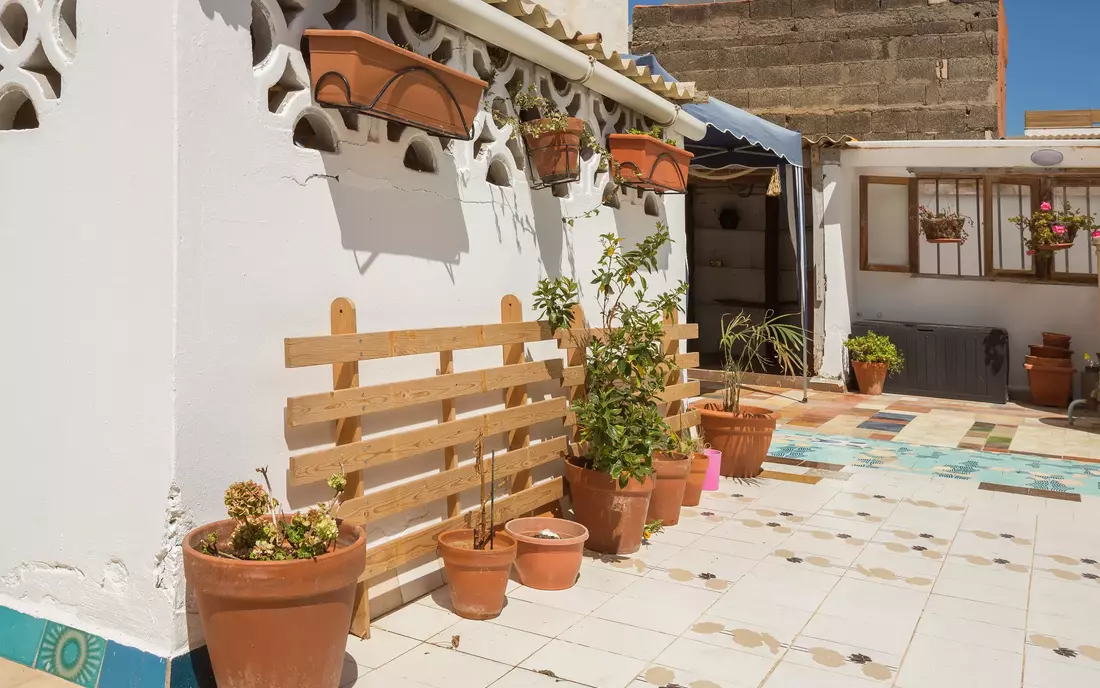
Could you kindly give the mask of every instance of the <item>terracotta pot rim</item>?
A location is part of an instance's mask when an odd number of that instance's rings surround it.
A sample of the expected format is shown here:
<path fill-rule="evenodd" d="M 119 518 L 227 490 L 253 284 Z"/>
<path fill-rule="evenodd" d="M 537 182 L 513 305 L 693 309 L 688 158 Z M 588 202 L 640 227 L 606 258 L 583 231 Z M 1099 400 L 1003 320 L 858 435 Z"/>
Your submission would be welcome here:
<path fill-rule="evenodd" d="M 536 546 L 553 548 L 573 546 L 587 541 L 590 536 L 588 529 L 581 523 L 565 519 L 551 519 L 559 521 L 570 523 L 582 529 L 583 533 L 579 535 L 567 537 L 562 537 L 558 540 L 538 538 L 517 532 L 512 527 L 518 522 L 534 520 L 546 520 L 542 517 L 526 517 L 513 519 L 505 524 L 504 529 L 515 541 Z"/>
<path fill-rule="evenodd" d="M 773 420 L 776 418 L 775 412 L 765 408 L 742 404 L 739 413 L 727 412 L 721 409 L 721 403 L 709 400 L 703 400 L 692 405 L 693 409 L 698 411 L 702 414 L 715 417 L 741 420 L 739 419 Z M 717 405 L 719 408 L 712 408 Z"/>
<path fill-rule="evenodd" d="M 305 563 L 313 564 L 330 560 L 355 550 L 361 542 L 365 544 L 365 531 L 361 526 L 348 523 L 342 519 L 336 519 L 342 536 L 346 529 L 355 533 L 356 537 L 353 541 L 345 543 L 341 546 L 340 539 L 337 540 L 337 547 L 331 552 L 308 559 L 291 559 L 280 561 L 260 561 L 219 557 L 204 554 L 195 547 L 199 532 L 219 531 L 223 526 L 237 523 L 236 519 L 223 519 L 194 528 L 183 538 L 183 549 L 185 557 L 194 557 L 196 561 L 215 563 L 229 569 L 241 568 L 278 570 Z M 288 520 L 292 515 L 287 515 Z"/>
<path fill-rule="evenodd" d="M 429 68 L 469 82 L 481 84 L 483 89 L 488 88 L 488 83 L 481 79 L 433 60 L 364 32 L 347 29 L 340 30 L 332 29 L 307 29 L 304 33 L 305 37 L 315 36 L 326 38 L 347 38 L 364 41 L 380 48 L 391 50 L 407 56 Z"/>
<path fill-rule="evenodd" d="M 516 539 L 506 532 L 496 531 L 493 549 L 476 550 L 472 548 L 457 547 L 446 540 L 464 539 L 469 538 L 472 544 L 474 529 L 470 528 L 460 528 L 446 531 L 437 536 L 437 545 L 442 550 L 465 553 L 471 553 L 475 556 L 485 556 L 513 552 L 517 549 Z M 505 538 L 505 545 L 501 547 L 500 538 Z"/>
<path fill-rule="evenodd" d="M 1024 366 L 1026 370 L 1030 371 L 1043 372 L 1053 374 L 1073 375 L 1077 371 L 1071 366 L 1066 367 L 1060 366 L 1047 366 L 1036 364 L 1025 363 Z"/>
<path fill-rule="evenodd" d="M 650 136 L 646 134 L 625 134 L 614 133 L 609 136 L 609 148 L 612 141 L 635 142 L 640 141 L 649 144 L 654 145 L 671 153 L 676 156 L 689 160 L 693 158 L 694 154 L 680 147 L 669 144 L 662 140 Z"/>
<path fill-rule="evenodd" d="M 1044 337 L 1059 338 L 1071 339 L 1072 337 L 1066 334 L 1053 332 L 1044 331 L 1040 334 Z"/>
<path fill-rule="evenodd" d="M 1067 243 L 1049 244 L 1037 246 L 1035 250 L 1038 251 L 1053 251 L 1065 249 L 1073 246 L 1075 244 L 1071 243 Z"/>
<path fill-rule="evenodd" d="M 888 367 L 886 363 L 882 362 L 870 362 L 853 360 L 852 362 L 853 366 L 859 366 L 878 369 Z"/>

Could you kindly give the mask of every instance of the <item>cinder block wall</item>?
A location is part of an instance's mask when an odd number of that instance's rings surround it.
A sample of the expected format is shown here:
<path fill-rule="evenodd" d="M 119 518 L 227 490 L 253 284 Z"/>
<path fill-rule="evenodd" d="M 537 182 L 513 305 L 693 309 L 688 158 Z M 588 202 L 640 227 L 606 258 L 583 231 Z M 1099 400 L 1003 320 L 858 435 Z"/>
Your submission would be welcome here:
<path fill-rule="evenodd" d="M 733 0 L 693 5 L 638 6 L 633 10 L 633 52 L 655 52 L 661 62 L 681 80 L 692 81 L 714 96 L 805 134 L 851 135 L 861 139 L 965 139 L 1003 136 L 1007 31 L 1003 23 L 1003 0 Z"/>

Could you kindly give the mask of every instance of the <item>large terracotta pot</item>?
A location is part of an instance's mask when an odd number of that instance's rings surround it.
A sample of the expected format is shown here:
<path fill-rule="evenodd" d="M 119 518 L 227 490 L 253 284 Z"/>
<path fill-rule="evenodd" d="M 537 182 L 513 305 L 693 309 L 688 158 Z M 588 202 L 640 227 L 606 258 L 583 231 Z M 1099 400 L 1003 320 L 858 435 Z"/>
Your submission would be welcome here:
<path fill-rule="evenodd" d="M 653 463 L 656 480 L 656 485 L 652 494 L 647 513 L 647 522 L 660 519 L 664 526 L 676 525 L 679 519 L 688 477 L 692 464 L 686 455 L 680 454 L 671 455 L 661 452 L 653 454 Z"/>
<path fill-rule="evenodd" d="M 1028 372 L 1028 377 L 1032 403 L 1039 406 L 1066 407 L 1069 403 L 1072 391 L 1072 384 L 1075 371 L 1072 367 L 1051 367 L 1025 364 L 1025 368 Z"/>
<path fill-rule="evenodd" d="M 1060 347 L 1029 344 L 1030 355 L 1033 356 L 1047 358 L 1064 358 L 1068 359 L 1072 357 L 1074 351 Z"/>
<path fill-rule="evenodd" d="M 741 405 L 739 415 L 723 411 L 720 403 L 705 401 L 692 406 L 700 413 L 703 434 L 710 445 L 722 453 L 721 476 L 738 478 L 751 478 L 759 475 L 768 452 L 776 425 L 776 417 L 770 410 L 758 407 Z"/>
<path fill-rule="evenodd" d="M 610 134 L 609 139 L 609 149 L 619 175 L 623 178 L 625 184 L 632 187 L 662 192 L 667 191 L 682 192 L 686 190 L 689 173 L 689 164 L 694 154 L 647 135 L 637 134 Z"/>
<path fill-rule="evenodd" d="M 367 114 L 393 120 L 442 135 L 469 140 L 487 83 L 483 81 L 365 33 L 348 30 L 327 30 L 311 29 L 304 32 L 308 40 L 311 81 L 315 100 L 322 105 L 352 108 Z"/>
<path fill-rule="evenodd" d="M 219 542 L 227 542 L 238 522 L 225 520 L 199 527 L 187 535 L 183 545 L 185 578 L 196 600 L 218 688 L 337 688 L 340 682 L 357 581 L 366 566 L 366 539 L 362 528 L 341 522 L 336 551 L 312 559 L 281 561 L 248 561 L 215 557 L 201 553 L 195 548 L 209 533 L 217 533 Z"/>
<path fill-rule="evenodd" d="M 570 459 L 565 463 L 565 476 L 570 485 L 575 519 L 589 530 L 588 548 L 594 551 L 607 554 L 630 554 L 640 550 L 650 499 L 656 483 L 652 476 L 647 476 L 644 482 L 633 479 L 623 488 L 609 474 L 584 468 Z"/>
<path fill-rule="evenodd" d="M 516 570 L 523 585 L 540 590 L 562 590 L 570 588 L 575 584 L 581 567 L 584 547 L 589 535 L 588 531 L 582 524 L 562 519 L 535 517 L 513 519 L 504 528 L 517 542 Z M 561 539 L 542 539 L 534 536 L 544 530 L 548 530 L 558 535 Z"/>
<path fill-rule="evenodd" d="M 684 506 L 699 506 L 706 476 L 710 461 L 709 457 L 703 453 L 692 454 L 690 471 L 687 477 L 682 504 Z"/>
<path fill-rule="evenodd" d="M 852 363 L 860 393 L 867 395 L 878 395 L 882 394 L 889 367 L 884 363 L 873 363 L 854 361 Z"/>
<path fill-rule="evenodd" d="M 1042 332 L 1043 346 L 1068 349 L 1072 338 L 1068 335 L 1058 333 L 1046 332 Z"/>
<path fill-rule="evenodd" d="M 437 542 L 450 586 L 453 607 L 456 614 L 466 619 L 483 620 L 497 617 L 503 609 L 507 584 L 512 565 L 516 557 L 517 547 L 515 540 L 507 533 L 496 533 L 492 549 L 477 550 L 473 549 L 474 533 L 473 529 L 458 529 L 440 534 Z"/>
<path fill-rule="evenodd" d="M 527 149 L 540 181 L 547 184 L 574 181 L 579 178 L 580 162 L 580 141 L 584 126 L 583 120 L 576 118 L 568 118 L 566 130 L 560 131 L 550 131 L 535 135 L 524 135 Z"/>
<path fill-rule="evenodd" d="M 1025 356 L 1025 363 L 1034 365 L 1052 367 L 1072 367 L 1073 363 L 1071 358 L 1052 358 L 1033 356 Z"/>

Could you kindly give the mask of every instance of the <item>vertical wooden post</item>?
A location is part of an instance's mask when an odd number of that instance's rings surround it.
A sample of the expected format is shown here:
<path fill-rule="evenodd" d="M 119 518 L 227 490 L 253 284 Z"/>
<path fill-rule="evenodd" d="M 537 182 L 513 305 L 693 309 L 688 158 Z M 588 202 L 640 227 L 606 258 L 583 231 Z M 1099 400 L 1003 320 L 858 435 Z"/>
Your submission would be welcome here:
<path fill-rule="evenodd" d="M 501 323 L 522 322 L 522 309 L 520 301 L 516 296 L 510 294 L 503 297 L 501 301 Z M 527 385 L 518 385 L 505 389 L 505 404 L 507 408 L 522 406 L 528 403 Z M 503 345 L 503 365 L 521 365 L 525 359 L 525 344 L 517 344 Z M 530 440 L 530 430 L 527 425 L 509 432 L 508 450 L 512 451 L 528 447 Z M 523 470 L 515 475 L 511 490 L 513 494 L 532 486 L 532 478 L 530 470 Z"/>
<path fill-rule="evenodd" d="M 332 302 L 330 312 L 331 334 L 336 335 L 357 333 L 357 326 L 355 304 L 348 298 L 337 298 Z M 370 620 L 369 589 L 367 583 L 363 582 L 357 585 L 351 628 L 351 633 L 362 638 L 370 638 Z M 359 365 L 358 361 L 333 364 L 333 390 L 339 390 L 359 387 Z M 362 437 L 361 416 L 339 419 L 336 424 L 336 445 L 344 445 L 360 441 Z M 364 495 L 364 484 L 362 471 L 355 471 L 347 475 L 347 485 L 344 495 L 344 500 Z"/>
<path fill-rule="evenodd" d="M 571 347 L 567 349 L 567 364 L 570 367 L 585 365 L 586 348 L 581 341 L 580 346 Z M 568 393 L 570 406 L 585 397 L 586 389 L 586 379 L 579 384 L 571 388 Z M 572 308 L 573 320 L 572 330 L 585 328 L 585 320 L 582 306 L 578 304 Z M 574 443 L 579 442 L 579 427 L 575 422 L 570 433 L 570 442 Z"/>
<path fill-rule="evenodd" d="M 440 351 L 439 356 L 439 375 L 451 375 L 454 371 L 453 362 L 453 351 Z M 442 403 L 442 415 L 441 422 L 445 423 L 456 420 L 455 404 L 453 399 L 444 399 Z M 444 449 L 445 470 L 452 470 L 458 467 L 457 447 L 449 446 Z M 454 494 L 447 497 L 448 517 L 456 517 L 462 512 L 458 494 Z"/>
<path fill-rule="evenodd" d="M 676 339 L 671 339 L 664 344 L 664 353 L 669 356 L 677 356 L 680 352 L 680 340 Z M 679 415 L 682 411 L 684 403 L 680 400 L 669 402 L 665 416 L 667 418 Z M 675 367 L 668 375 L 666 381 L 666 385 L 673 385 L 679 383 L 681 375 L 679 367 Z M 666 326 L 678 324 L 679 319 L 679 315 L 678 311 L 674 311 L 671 315 L 665 318 L 664 322 Z"/>

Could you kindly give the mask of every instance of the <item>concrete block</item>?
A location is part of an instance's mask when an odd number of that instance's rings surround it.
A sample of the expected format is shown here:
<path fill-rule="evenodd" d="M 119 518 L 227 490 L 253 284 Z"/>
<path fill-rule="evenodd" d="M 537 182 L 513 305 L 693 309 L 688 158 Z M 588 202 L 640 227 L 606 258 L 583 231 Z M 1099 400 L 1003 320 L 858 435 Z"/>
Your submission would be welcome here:
<path fill-rule="evenodd" d="M 827 123 L 828 115 L 820 114 L 789 114 L 787 118 L 788 124 L 788 128 L 798 131 L 804 134 L 822 134 L 828 131 Z"/>
<path fill-rule="evenodd" d="M 863 140 L 870 141 L 891 141 L 906 140 L 909 138 L 906 132 L 902 131 L 874 131 L 868 133 L 861 137 L 856 137 Z"/>
<path fill-rule="evenodd" d="M 748 5 L 751 19 L 769 19 L 789 17 L 793 16 L 793 4 L 794 0 L 752 0 Z"/>
<path fill-rule="evenodd" d="M 929 87 L 935 94 L 934 100 L 938 103 L 960 103 L 973 105 L 984 104 L 994 105 L 997 101 L 997 84 L 995 80 L 987 81 L 957 81 L 949 80 Z"/>
<path fill-rule="evenodd" d="M 997 31 L 999 27 L 999 19 L 996 17 L 988 17 L 986 18 L 976 18 L 968 22 L 968 30 L 973 31 Z"/>
<path fill-rule="evenodd" d="M 871 131 L 872 113 L 864 111 L 855 111 L 828 115 L 828 131 L 850 135 L 858 137 Z"/>
<path fill-rule="evenodd" d="M 831 43 L 821 42 L 808 42 L 789 46 L 788 51 L 789 64 L 798 64 L 815 65 L 831 61 L 832 54 Z"/>
<path fill-rule="evenodd" d="M 786 108 L 790 108 L 791 94 L 791 89 L 787 88 L 756 88 L 750 90 L 749 107 L 755 110 Z"/>
<path fill-rule="evenodd" d="M 732 19 L 749 18 L 750 14 L 749 7 L 749 3 L 743 2 L 715 2 L 708 5 L 709 16 L 711 20 L 720 22 L 725 19 Z"/>
<path fill-rule="evenodd" d="M 882 10 L 888 10 L 903 9 L 917 7 L 925 7 L 929 4 L 928 0 L 881 0 L 880 6 Z"/>
<path fill-rule="evenodd" d="M 708 19 L 708 5 L 698 4 L 688 4 L 686 5 L 673 5 L 666 7 L 669 11 L 669 21 L 674 24 L 680 25 L 681 24 L 691 25 L 703 23 Z"/>
<path fill-rule="evenodd" d="M 849 63 L 842 65 L 843 71 L 842 83 L 855 85 L 864 84 L 881 84 L 894 82 L 898 75 L 898 68 L 895 61 L 879 61 Z"/>
<path fill-rule="evenodd" d="M 956 35 L 946 35 L 942 37 L 942 56 L 947 58 L 982 57 L 996 54 L 996 34 L 985 32 L 970 32 Z"/>
<path fill-rule="evenodd" d="M 831 16 L 836 14 L 835 0 L 794 0 L 793 5 L 793 16 L 798 17 L 812 17 Z"/>
<path fill-rule="evenodd" d="M 780 126 L 786 127 L 787 119 L 786 113 L 764 112 L 757 112 L 756 114 L 760 117 Z"/>
<path fill-rule="evenodd" d="M 972 105 L 969 109 L 969 114 L 966 121 L 968 127 L 975 129 L 985 129 L 990 128 L 995 129 L 998 124 L 998 111 L 996 105 Z"/>
<path fill-rule="evenodd" d="M 870 130 L 878 132 L 883 132 L 906 131 L 910 122 L 910 110 L 890 109 L 892 110 L 879 110 L 872 113 L 871 115 Z"/>
<path fill-rule="evenodd" d="M 940 57 L 941 49 L 941 37 L 937 35 L 928 35 L 924 36 L 900 37 L 892 40 L 889 51 L 891 56 L 901 59 L 928 57 L 934 58 Z"/>
<path fill-rule="evenodd" d="M 792 107 L 823 110 L 841 107 L 857 107 L 863 105 L 877 105 L 877 86 L 870 86 L 812 87 L 805 87 L 793 91 L 791 101 Z"/>
<path fill-rule="evenodd" d="M 717 89 L 711 93 L 717 98 L 737 107 L 744 108 L 749 108 L 749 99 L 750 89 Z"/>
<path fill-rule="evenodd" d="M 997 80 L 997 59 L 991 55 L 984 57 L 956 58 L 948 60 L 948 79 L 963 81 L 968 80 Z"/>
<path fill-rule="evenodd" d="M 802 87 L 813 86 L 841 85 L 842 81 L 842 65 L 839 63 L 830 63 L 826 64 L 815 64 L 805 65 L 801 67 L 801 83 Z"/>
<path fill-rule="evenodd" d="M 835 9 L 838 14 L 845 14 L 869 12 L 875 12 L 880 9 L 879 0 L 835 0 Z"/>
<path fill-rule="evenodd" d="M 635 7 L 632 21 L 634 29 L 645 27 L 659 27 L 669 23 L 671 14 L 670 7 L 661 5 L 653 6 L 643 6 Z"/>
<path fill-rule="evenodd" d="M 906 131 L 919 132 L 929 132 L 934 133 L 964 131 L 966 127 L 966 113 L 965 108 L 951 109 L 925 110 L 915 110 L 910 112 Z"/>
<path fill-rule="evenodd" d="M 882 40 L 872 39 L 854 39 L 831 44 L 832 61 L 843 62 L 850 62 L 882 59 L 888 57 L 885 44 Z"/>
<path fill-rule="evenodd" d="M 932 83 L 936 78 L 936 72 L 938 60 L 934 59 L 922 58 L 916 59 L 899 60 L 896 64 L 898 71 L 897 79 L 900 81 L 917 81 L 925 83 Z"/>
<path fill-rule="evenodd" d="M 879 85 L 878 102 L 882 105 L 888 106 L 901 105 L 923 105 L 928 104 L 928 89 L 933 87 L 926 84 L 915 83 L 887 84 Z"/>

